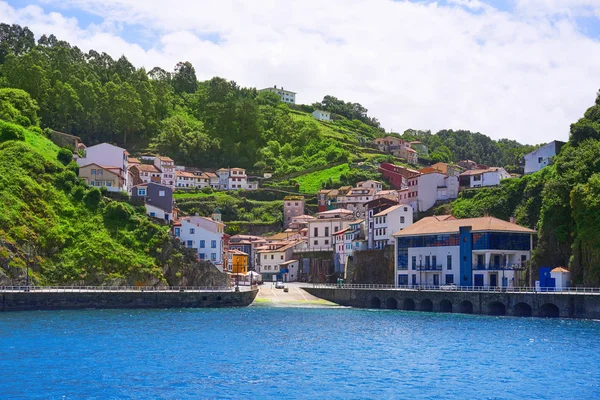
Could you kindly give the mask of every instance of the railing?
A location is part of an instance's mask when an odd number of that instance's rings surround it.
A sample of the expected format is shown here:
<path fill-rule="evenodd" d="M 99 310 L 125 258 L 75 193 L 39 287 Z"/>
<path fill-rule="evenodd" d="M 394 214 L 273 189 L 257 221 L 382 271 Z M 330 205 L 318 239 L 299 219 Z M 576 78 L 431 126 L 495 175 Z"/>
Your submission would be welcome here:
<path fill-rule="evenodd" d="M 230 292 L 235 290 L 235 286 L 229 287 L 221 286 L 217 287 L 211 286 L 176 286 L 164 287 L 142 286 L 28 286 L 25 285 L 21 286 L 0 286 L 0 293 L 13 292 L 79 292 L 77 293 L 86 292 Z M 248 289 L 248 285 L 240 285 L 240 290 L 251 290 L 256 289 L 257 285 L 253 285 Z"/>
<path fill-rule="evenodd" d="M 440 271 L 443 269 L 442 265 L 432 266 L 427 265 L 425 266 L 416 266 L 417 270 L 422 271 Z"/>
<path fill-rule="evenodd" d="M 435 285 L 401 285 L 397 286 L 389 284 L 354 284 L 314 283 L 310 286 L 317 288 L 361 289 L 378 290 L 398 290 L 417 291 L 421 290 L 426 291 L 438 291 L 445 292 L 449 291 L 462 292 L 488 292 L 511 293 L 546 293 L 550 294 L 557 293 L 580 294 L 595 294 L 600 295 L 600 288 L 579 287 L 565 288 L 546 288 L 524 287 L 508 287 L 486 286 L 479 287 L 475 286 Z"/>
<path fill-rule="evenodd" d="M 293 249 L 293 253 L 297 253 L 318 252 L 330 252 L 334 251 L 335 248 L 332 246 L 322 246 L 324 247 L 316 246 L 308 246 L 306 247 L 298 247 Z"/>
<path fill-rule="evenodd" d="M 512 264 L 502 265 L 490 263 L 488 264 L 474 264 L 472 267 L 473 270 L 498 270 L 496 271 L 509 270 L 511 271 L 516 270 L 523 270 L 525 269 L 524 265 L 520 264 Z"/>

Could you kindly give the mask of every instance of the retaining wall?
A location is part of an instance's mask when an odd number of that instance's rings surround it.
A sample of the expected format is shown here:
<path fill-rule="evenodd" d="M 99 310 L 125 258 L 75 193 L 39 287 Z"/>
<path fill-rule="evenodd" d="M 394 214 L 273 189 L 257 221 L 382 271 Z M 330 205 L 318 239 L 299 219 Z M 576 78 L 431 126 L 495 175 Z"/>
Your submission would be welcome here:
<path fill-rule="evenodd" d="M 0 293 L 0 311 L 46 310 L 104 308 L 198 308 L 221 307 L 241 307 L 250 305 L 258 293 L 257 289 L 248 291 L 232 292 L 141 292 L 8 292 Z"/>
<path fill-rule="evenodd" d="M 306 291 L 315 296 L 341 305 L 362 308 L 382 308 L 421 311 L 444 312 L 457 312 L 490 315 L 549 317 L 594 319 L 600 319 L 600 295 L 596 294 L 554 293 L 523 293 L 441 291 L 378 289 L 355 289 L 333 288 L 305 287 Z"/>

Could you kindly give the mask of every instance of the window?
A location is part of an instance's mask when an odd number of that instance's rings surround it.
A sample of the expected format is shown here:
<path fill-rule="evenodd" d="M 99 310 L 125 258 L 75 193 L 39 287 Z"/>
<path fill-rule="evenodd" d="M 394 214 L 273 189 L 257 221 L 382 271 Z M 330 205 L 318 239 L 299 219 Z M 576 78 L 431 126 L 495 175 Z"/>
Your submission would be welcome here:
<path fill-rule="evenodd" d="M 542 163 L 543 159 L 542 157 L 538 157 L 538 163 Z"/>
<path fill-rule="evenodd" d="M 453 284 L 454 282 L 454 275 L 450 274 L 447 274 L 445 277 L 445 283 L 448 284 Z"/>
<path fill-rule="evenodd" d="M 318 245 L 318 240 L 314 240 L 314 245 Z"/>
<path fill-rule="evenodd" d="M 437 256 L 432 256 L 432 266 L 437 266 Z"/>
<path fill-rule="evenodd" d="M 97 175 L 102 175 L 103 171 L 101 170 L 97 170 Z"/>
<path fill-rule="evenodd" d="M 318 227 L 314 227 L 314 236 L 317 237 L 318 237 Z"/>
<path fill-rule="evenodd" d="M 211 240 L 211 248 L 216 248 L 216 240 Z"/>
<path fill-rule="evenodd" d="M 329 240 L 325 240 L 324 243 L 325 245 L 329 245 Z"/>
<path fill-rule="evenodd" d="M 404 207 L 404 212 L 407 212 L 408 210 L 408 208 L 406 207 Z"/>
<path fill-rule="evenodd" d="M 416 279 L 416 274 L 412 274 L 412 284 L 413 286 L 417 284 Z"/>
<path fill-rule="evenodd" d="M 412 256 L 412 270 L 416 270 L 416 256 Z"/>
<path fill-rule="evenodd" d="M 337 232 L 339 230 L 337 225 L 336 227 L 335 225 L 334 230 L 334 232 Z"/>
<path fill-rule="evenodd" d="M 154 212 L 150 212 L 150 216 L 153 217 L 157 216 L 156 215 L 156 213 Z"/>
<path fill-rule="evenodd" d="M 284 258 L 283 254 L 282 256 L 281 254 L 280 259 L 283 260 Z"/>
<path fill-rule="evenodd" d="M 175 236 L 178 237 L 180 236 L 180 228 L 175 228 L 174 233 L 175 231 Z"/>
<path fill-rule="evenodd" d="M 398 275 L 398 285 L 401 286 L 407 286 L 408 284 L 408 275 L 406 274 L 402 274 Z"/>
<path fill-rule="evenodd" d="M 271 259 L 273 260 L 274 259 L 274 255 L 271 255 Z"/>
<path fill-rule="evenodd" d="M 452 257 L 453 256 L 449 255 L 447 257 L 447 270 L 451 270 L 452 268 Z"/>
<path fill-rule="evenodd" d="M 91 169 L 91 173 L 92 175 L 96 175 L 96 170 L 95 169 Z"/>
<path fill-rule="evenodd" d="M 200 240 L 200 248 L 205 248 L 205 240 Z"/>
<path fill-rule="evenodd" d="M 160 197 L 164 197 L 165 196 L 165 192 L 166 191 L 163 190 L 159 191 L 159 195 Z"/>
<path fill-rule="evenodd" d="M 402 216 L 400 218 L 400 223 L 404 224 L 405 222 L 405 218 L 406 217 Z"/>
<path fill-rule="evenodd" d="M 193 242 L 192 240 L 188 240 L 187 243 L 187 247 L 191 248 L 192 246 L 193 248 Z"/>
<path fill-rule="evenodd" d="M 211 261 L 216 261 L 216 253 L 211 253 Z"/>
<path fill-rule="evenodd" d="M 325 227 L 325 232 L 324 236 L 329 236 L 329 227 Z"/>
<path fill-rule="evenodd" d="M 195 229 L 194 228 L 190 228 L 189 231 L 190 234 L 195 234 Z"/>
<path fill-rule="evenodd" d="M 426 256 L 425 259 L 425 266 L 428 267 L 430 266 L 430 256 Z"/>
<path fill-rule="evenodd" d="M 268 257 L 265 253 L 264 258 L 265 261 Z"/>

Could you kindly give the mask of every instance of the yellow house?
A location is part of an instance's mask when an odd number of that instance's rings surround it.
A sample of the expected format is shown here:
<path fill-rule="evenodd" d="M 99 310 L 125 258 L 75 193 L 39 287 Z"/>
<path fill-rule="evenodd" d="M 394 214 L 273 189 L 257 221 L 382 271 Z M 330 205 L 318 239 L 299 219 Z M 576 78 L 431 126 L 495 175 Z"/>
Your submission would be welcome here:
<path fill-rule="evenodd" d="M 240 274 L 247 274 L 248 270 L 248 254 L 238 250 L 228 250 L 228 257 L 229 265 L 231 266 L 233 274 L 239 273 Z"/>
<path fill-rule="evenodd" d="M 79 178 L 85 181 L 88 185 L 96 187 L 106 187 L 110 191 L 120 191 L 123 186 L 123 180 L 120 174 L 121 170 L 115 167 L 106 167 L 93 163 L 79 167 Z"/>

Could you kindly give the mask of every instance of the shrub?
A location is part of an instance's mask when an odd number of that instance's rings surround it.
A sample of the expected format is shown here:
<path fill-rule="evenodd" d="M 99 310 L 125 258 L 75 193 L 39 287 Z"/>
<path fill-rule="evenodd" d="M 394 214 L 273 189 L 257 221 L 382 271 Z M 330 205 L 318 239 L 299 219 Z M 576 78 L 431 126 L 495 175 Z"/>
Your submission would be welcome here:
<path fill-rule="evenodd" d="M 65 170 L 55 175 L 54 184 L 57 188 L 70 192 L 73 186 L 75 186 L 77 182 L 77 175 L 73 171 Z"/>
<path fill-rule="evenodd" d="M 67 166 L 72 160 L 73 162 L 73 152 L 66 148 L 61 148 L 58 153 L 57 156 L 58 161 L 60 161 L 63 165 Z"/>
<path fill-rule="evenodd" d="M 30 131 L 40 135 L 43 135 L 43 130 L 38 126 L 37 126 L 32 125 L 27 128 Z"/>
<path fill-rule="evenodd" d="M 12 140 L 25 141 L 25 136 L 24 129 L 20 126 L 8 123 L 4 123 L 0 128 L 0 142 Z"/>
<path fill-rule="evenodd" d="M 76 161 L 72 160 L 72 162 L 71 160 L 67 166 L 67 169 L 73 172 L 78 176 L 79 174 L 79 166 Z"/>
<path fill-rule="evenodd" d="M 83 198 L 85 194 L 85 191 L 83 187 L 81 186 L 74 186 L 71 192 L 74 199 L 78 201 L 81 201 Z"/>
<path fill-rule="evenodd" d="M 128 204 L 112 201 L 104 208 L 104 214 L 105 218 L 111 221 L 117 222 L 126 221 L 129 219 L 133 212 L 132 208 Z"/>
<path fill-rule="evenodd" d="M 25 116 L 21 115 L 20 115 L 15 118 L 15 122 L 25 128 L 30 126 L 31 124 L 31 122 L 29 118 Z"/>
<path fill-rule="evenodd" d="M 209 186 L 207 186 L 202 189 L 202 193 L 209 194 L 213 193 L 213 191 L 211 187 Z"/>
<path fill-rule="evenodd" d="M 96 208 L 100 202 L 102 196 L 101 192 L 98 188 L 94 187 L 93 187 L 84 195 L 83 200 L 87 207 L 92 208 Z"/>

